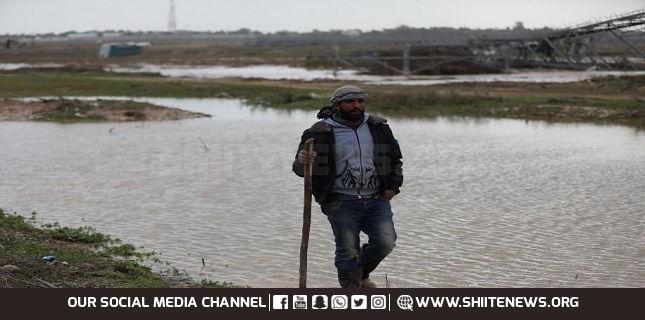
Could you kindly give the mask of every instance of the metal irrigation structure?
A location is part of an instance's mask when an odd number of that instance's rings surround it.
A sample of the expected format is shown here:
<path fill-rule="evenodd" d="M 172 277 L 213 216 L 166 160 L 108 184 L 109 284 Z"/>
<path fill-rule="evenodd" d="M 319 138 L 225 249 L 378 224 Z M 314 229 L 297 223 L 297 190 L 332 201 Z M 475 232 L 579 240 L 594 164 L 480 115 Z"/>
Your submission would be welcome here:
<path fill-rule="evenodd" d="M 511 68 L 534 67 L 580 70 L 603 70 L 640 71 L 645 70 L 645 8 L 631 13 L 591 22 L 568 28 L 559 29 L 542 35 L 523 38 L 471 39 L 465 44 L 449 46 L 443 45 L 425 46 L 417 44 L 407 44 L 394 55 L 385 55 L 381 52 L 363 53 L 359 55 L 341 55 L 336 47 L 335 62 L 336 69 L 346 66 L 354 67 L 367 62 L 405 76 L 420 74 L 447 64 L 466 64 L 498 71 Z"/>
<path fill-rule="evenodd" d="M 632 13 L 557 31 L 534 39 L 473 40 L 469 43 L 478 60 L 485 63 L 493 63 L 504 67 L 523 66 L 534 66 L 573 69 L 586 69 L 591 68 L 603 70 L 645 70 L 645 9 Z"/>

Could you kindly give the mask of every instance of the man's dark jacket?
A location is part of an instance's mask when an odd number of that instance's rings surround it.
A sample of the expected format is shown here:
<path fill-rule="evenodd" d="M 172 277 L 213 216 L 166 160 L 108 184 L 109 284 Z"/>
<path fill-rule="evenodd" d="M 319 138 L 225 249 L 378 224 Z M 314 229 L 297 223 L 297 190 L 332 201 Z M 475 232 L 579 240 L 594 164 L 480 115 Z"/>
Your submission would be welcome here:
<path fill-rule="evenodd" d="M 296 156 L 292 166 L 293 172 L 304 178 L 304 165 L 297 161 L 297 154 L 304 149 L 305 141 L 314 137 L 314 150 L 317 154 L 312 169 L 312 193 L 316 201 L 320 204 L 325 202 L 333 184 L 336 174 L 334 145 L 335 141 L 332 127 L 328 124 L 319 121 L 303 132 Z M 394 137 L 386 119 L 373 115 L 369 115 L 367 123 L 373 138 L 374 148 L 374 163 L 381 186 L 380 194 L 387 190 L 394 190 L 397 195 L 403 182 L 402 165 L 402 154 L 398 142 Z"/>

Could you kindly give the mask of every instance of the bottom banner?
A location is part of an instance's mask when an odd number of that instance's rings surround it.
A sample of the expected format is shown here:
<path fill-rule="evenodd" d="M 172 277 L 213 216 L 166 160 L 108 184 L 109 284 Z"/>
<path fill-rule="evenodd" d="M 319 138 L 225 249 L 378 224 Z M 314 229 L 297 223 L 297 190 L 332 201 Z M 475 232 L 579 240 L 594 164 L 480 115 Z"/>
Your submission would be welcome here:
<path fill-rule="evenodd" d="M 248 288 L 218 289 L 13 289 L 0 289 L 0 304 L 4 313 L 30 317 L 44 317 L 61 316 L 67 319 L 95 316 L 183 316 L 286 316 L 295 315 L 313 317 L 359 316 L 365 312 L 373 316 L 393 314 L 409 317 L 424 317 L 441 315 L 454 316 L 547 316 L 604 316 L 611 317 L 621 314 L 634 314 L 640 311 L 639 304 L 642 300 L 644 290 L 639 288 L 547 289 L 487 289 L 483 288 L 451 289 L 255 289 Z"/>

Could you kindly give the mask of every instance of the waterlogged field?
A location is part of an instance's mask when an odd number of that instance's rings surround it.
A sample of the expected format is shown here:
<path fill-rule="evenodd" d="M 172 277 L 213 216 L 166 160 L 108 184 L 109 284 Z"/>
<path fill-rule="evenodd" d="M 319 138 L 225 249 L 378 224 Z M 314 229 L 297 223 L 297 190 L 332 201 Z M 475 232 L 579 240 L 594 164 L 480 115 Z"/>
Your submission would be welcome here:
<path fill-rule="evenodd" d="M 534 78 L 527 74 L 527 82 L 495 82 L 483 81 L 426 85 L 408 85 L 360 83 L 370 94 L 368 103 L 370 110 L 390 116 L 417 117 L 430 118 L 440 116 L 486 117 L 573 122 L 617 123 L 641 128 L 645 126 L 645 106 L 639 97 L 645 88 L 645 76 L 630 76 L 603 78 L 590 78 L 586 82 L 542 83 L 539 75 Z M 0 73 L 0 97 L 9 98 L 77 96 L 175 97 L 210 98 L 216 97 L 241 99 L 250 105 L 286 109 L 317 110 L 328 104 L 328 96 L 333 89 L 346 81 L 257 80 L 225 77 L 220 79 L 204 79 L 197 76 L 177 78 L 133 73 L 125 75 L 100 71 L 78 72 L 62 69 L 31 71 L 20 70 Z M 6 110 L 7 101 L 0 101 L 0 106 Z"/>
<path fill-rule="evenodd" d="M 641 266 L 644 224 L 642 214 L 645 173 L 643 146 L 645 76 L 635 75 L 592 78 L 566 73 L 582 81 L 558 81 L 558 76 L 539 82 L 520 74 L 484 76 L 474 83 L 461 77 L 418 79 L 375 79 L 352 73 L 345 78 L 331 77 L 324 71 L 310 71 L 291 66 L 268 70 L 242 64 L 224 67 L 154 67 L 142 75 L 135 64 L 110 66 L 105 62 L 71 65 L 64 54 L 56 62 L 41 55 L 25 63 L 61 63 L 43 68 L 6 68 L 0 72 L 0 98 L 80 97 L 119 97 L 209 114 L 210 118 L 186 120 L 60 124 L 33 122 L 0 122 L 0 143 L 3 147 L 0 189 L 0 207 L 26 215 L 37 211 L 40 221 L 75 226 L 88 225 L 156 252 L 195 279 L 223 280 L 255 287 L 296 287 L 302 204 L 302 181 L 289 171 L 299 136 L 315 119 L 316 110 L 328 104 L 329 93 L 343 83 L 359 84 L 369 92 L 368 111 L 386 116 L 403 146 L 406 182 L 393 204 L 400 238 L 396 249 L 373 276 L 380 287 L 634 287 L 645 281 Z M 327 221 L 314 209 L 309 258 L 309 286 L 325 288 L 338 286 L 333 265 L 333 245 Z M 108 300 L 107 304 L 145 303 L 141 301 Z M 578 303 L 564 298 L 551 304 Z M 163 303 L 191 303 L 180 299 Z M 500 303 L 480 300 L 468 303 Z"/>
<path fill-rule="evenodd" d="M 399 140 L 403 152 L 405 181 L 401 192 L 392 202 L 399 238 L 397 247 L 376 272 L 373 279 L 380 287 L 404 288 L 419 287 L 633 287 L 644 281 L 645 275 L 641 267 L 644 223 L 642 213 L 645 175 L 644 132 L 619 125 L 558 124 L 535 121 L 439 117 L 435 119 L 409 118 L 389 118 L 389 122 Z M 59 125 L 51 123 L 0 122 L 0 141 L 5 151 L 0 170 L 0 206 L 26 215 L 35 210 L 40 221 L 73 226 L 91 225 L 100 231 L 145 247 L 195 279 L 232 282 L 257 288 L 297 287 L 302 221 L 302 180 L 290 171 L 301 132 L 315 121 L 315 112 L 252 107 L 231 99 L 172 99 L 148 98 L 146 102 L 210 114 L 210 118 L 142 123 L 112 123 Z M 325 216 L 314 205 L 309 248 L 308 286 L 314 288 L 338 287 L 333 262 L 333 240 Z"/>

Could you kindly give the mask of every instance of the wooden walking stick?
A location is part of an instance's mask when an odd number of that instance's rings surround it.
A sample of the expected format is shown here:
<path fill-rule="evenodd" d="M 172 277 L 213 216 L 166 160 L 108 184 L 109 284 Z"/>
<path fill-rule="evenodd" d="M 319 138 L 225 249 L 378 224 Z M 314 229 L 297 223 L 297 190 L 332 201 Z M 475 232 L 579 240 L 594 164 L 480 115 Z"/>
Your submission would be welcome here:
<path fill-rule="evenodd" d="M 312 190 L 312 164 L 304 164 L 304 198 L 303 221 L 302 236 L 300 254 L 300 267 L 299 288 L 306 288 L 307 262 L 307 256 L 311 218 Z M 305 143 L 305 149 L 310 155 L 313 151 L 313 138 L 309 138 Z"/>

